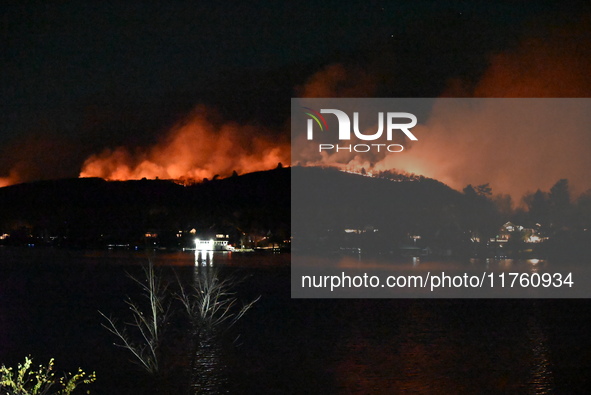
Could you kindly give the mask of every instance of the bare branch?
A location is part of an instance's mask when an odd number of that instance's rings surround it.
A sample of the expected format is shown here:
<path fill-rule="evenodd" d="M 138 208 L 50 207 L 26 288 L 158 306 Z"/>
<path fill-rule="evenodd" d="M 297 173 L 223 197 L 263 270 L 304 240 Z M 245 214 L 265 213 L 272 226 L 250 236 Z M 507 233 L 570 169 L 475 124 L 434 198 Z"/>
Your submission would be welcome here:
<path fill-rule="evenodd" d="M 107 330 L 120 339 L 121 343 L 115 345 L 129 350 L 137 363 L 150 373 L 157 373 L 159 369 L 158 352 L 161 342 L 162 330 L 169 317 L 169 305 L 166 301 L 166 287 L 161 283 L 161 279 L 156 275 L 151 258 L 146 268 L 144 266 L 145 282 L 133 276 L 128 275 L 142 290 L 143 296 L 149 301 L 146 309 L 142 308 L 139 304 L 129 298 L 126 302 L 131 312 L 132 321 L 126 323 L 120 328 L 115 320 L 100 312 L 108 324 L 102 324 Z M 132 342 L 132 337 L 125 328 L 136 327 L 139 339 L 137 343 Z"/>

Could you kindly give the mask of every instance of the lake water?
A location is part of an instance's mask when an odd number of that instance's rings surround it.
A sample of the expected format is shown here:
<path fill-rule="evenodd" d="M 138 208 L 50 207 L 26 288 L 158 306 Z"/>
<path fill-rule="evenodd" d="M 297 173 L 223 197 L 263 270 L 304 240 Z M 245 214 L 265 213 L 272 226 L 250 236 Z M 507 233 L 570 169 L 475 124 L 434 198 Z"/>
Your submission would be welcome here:
<path fill-rule="evenodd" d="M 75 251 L 48 249 L 0 248 L 0 362 L 13 365 L 32 354 L 36 363 L 45 363 L 54 356 L 58 369 L 73 370 L 78 367 L 97 372 L 97 382 L 88 388 L 95 394 L 180 394 L 209 393 L 262 394 L 391 394 L 402 393 L 435 394 L 589 393 L 591 389 L 591 303 L 587 300 L 472 300 L 420 299 L 294 300 L 290 298 L 289 255 L 213 255 L 213 264 L 224 275 L 245 279 L 234 288 L 241 300 L 261 298 L 232 330 L 232 340 L 239 334 L 238 341 L 204 341 L 196 358 L 201 363 L 188 370 L 179 370 L 157 389 L 150 377 L 130 362 L 128 352 L 112 345 L 115 340 L 102 326 L 99 311 L 126 318 L 125 297 L 139 298 L 137 287 L 125 274 L 141 275 L 141 265 L 147 261 L 146 253 L 122 251 Z M 174 268 L 180 278 L 187 280 L 196 277 L 194 255 L 189 253 L 159 254 L 154 255 L 155 262 L 169 273 Z"/>

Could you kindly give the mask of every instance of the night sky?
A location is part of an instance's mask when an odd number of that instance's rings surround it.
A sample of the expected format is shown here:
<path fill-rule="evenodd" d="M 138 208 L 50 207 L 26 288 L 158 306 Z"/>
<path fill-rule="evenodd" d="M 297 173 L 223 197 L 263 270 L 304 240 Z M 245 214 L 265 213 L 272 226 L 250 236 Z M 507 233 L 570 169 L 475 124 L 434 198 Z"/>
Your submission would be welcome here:
<path fill-rule="evenodd" d="M 116 156 L 129 168 L 122 178 L 146 175 L 141 169 L 151 168 L 156 176 L 178 176 L 179 170 L 195 177 L 228 172 L 236 163 L 223 164 L 230 148 L 217 142 L 224 137 L 243 147 L 238 154 L 247 157 L 254 166 L 237 169 L 246 172 L 289 156 L 284 147 L 289 142 L 289 98 L 295 96 L 436 97 L 440 96 L 493 97 L 589 97 L 589 15 L 571 2 L 567 8 L 558 2 L 512 1 L 493 2 L 463 1 L 255 2 L 257 4 L 216 2 L 76 2 L 71 1 L 21 2 L 1 8 L 2 58 L 0 64 L 0 185 L 42 179 L 78 176 L 89 162 Z M 201 156 L 175 165 L 174 173 L 155 156 L 178 156 L 177 147 L 205 140 L 202 148 L 194 150 Z M 103 168 L 98 173 L 105 175 L 114 173 Z"/>

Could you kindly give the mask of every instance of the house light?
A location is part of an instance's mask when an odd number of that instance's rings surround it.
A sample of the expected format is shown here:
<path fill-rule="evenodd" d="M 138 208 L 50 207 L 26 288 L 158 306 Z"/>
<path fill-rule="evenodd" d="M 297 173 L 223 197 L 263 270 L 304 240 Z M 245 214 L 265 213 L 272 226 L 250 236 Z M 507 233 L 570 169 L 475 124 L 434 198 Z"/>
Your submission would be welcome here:
<path fill-rule="evenodd" d="M 214 249 L 214 240 L 212 239 L 206 239 L 208 240 L 196 238 L 195 241 L 195 247 L 196 251 L 213 251 Z"/>

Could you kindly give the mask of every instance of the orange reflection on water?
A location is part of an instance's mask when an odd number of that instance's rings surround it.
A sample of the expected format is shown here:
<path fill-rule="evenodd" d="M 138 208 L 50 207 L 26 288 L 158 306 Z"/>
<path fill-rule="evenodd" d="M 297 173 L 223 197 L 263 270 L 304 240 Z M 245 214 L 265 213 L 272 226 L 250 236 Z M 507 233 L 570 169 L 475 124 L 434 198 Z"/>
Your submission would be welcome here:
<path fill-rule="evenodd" d="M 468 322 L 463 322 L 461 315 L 450 319 L 442 314 L 449 309 L 444 306 L 440 311 L 434 303 L 413 302 L 402 314 L 399 321 L 394 320 L 391 328 L 385 328 L 376 337 L 376 331 L 355 327 L 339 347 L 339 360 L 335 369 L 335 379 L 339 394 L 399 394 L 403 393 L 428 394 L 522 393 L 544 394 L 553 392 L 554 385 L 550 358 L 543 331 L 534 314 L 521 324 L 504 328 L 505 321 L 500 323 L 498 328 L 489 328 L 482 332 L 480 326 L 475 327 Z"/>

